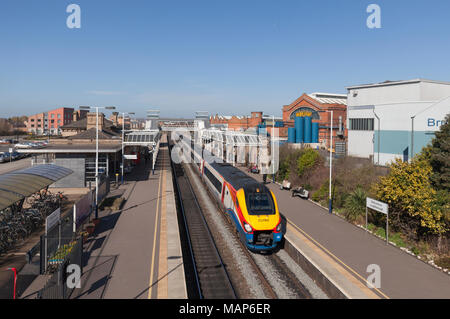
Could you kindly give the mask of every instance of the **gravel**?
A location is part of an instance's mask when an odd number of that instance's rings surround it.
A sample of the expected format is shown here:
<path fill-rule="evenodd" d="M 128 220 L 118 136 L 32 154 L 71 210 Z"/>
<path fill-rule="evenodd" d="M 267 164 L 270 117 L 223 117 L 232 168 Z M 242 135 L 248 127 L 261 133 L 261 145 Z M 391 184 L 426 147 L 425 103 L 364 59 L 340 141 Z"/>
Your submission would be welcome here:
<path fill-rule="evenodd" d="M 225 250 L 225 255 L 229 255 L 232 262 L 233 267 L 240 272 L 239 281 L 240 286 L 244 285 L 250 294 L 245 294 L 245 298 L 255 298 L 260 299 L 269 297 L 264 290 L 264 286 L 252 267 L 247 255 L 244 251 L 234 230 L 234 227 L 227 222 L 222 213 L 211 199 L 203 183 L 200 178 L 192 169 L 191 165 L 184 165 L 184 169 L 188 175 L 199 201 L 204 208 L 204 213 L 219 249 Z M 279 299 L 293 299 L 302 298 L 296 290 L 290 279 L 283 272 L 274 262 L 272 257 L 279 258 L 286 268 L 291 272 L 314 299 L 327 299 L 327 296 L 288 254 L 284 251 L 280 250 L 273 256 L 252 253 L 253 259 L 276 294 Z M 233 281 L 233 276 L 230 275 Z"/>

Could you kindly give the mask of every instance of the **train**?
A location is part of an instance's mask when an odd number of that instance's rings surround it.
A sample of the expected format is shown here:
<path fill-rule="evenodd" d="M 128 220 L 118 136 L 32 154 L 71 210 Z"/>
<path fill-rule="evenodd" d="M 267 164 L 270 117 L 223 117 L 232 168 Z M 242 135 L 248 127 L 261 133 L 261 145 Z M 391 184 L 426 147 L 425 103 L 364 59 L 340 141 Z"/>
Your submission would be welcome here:
<path fill-rule="evenodd" d="M 196 165 L 196 171 L 202 179 L 219 205 L 232 222 L 238 233 L 241 241 L 249 250 L 254 252 L 271 251 L 277 249 L 280 245 L 283 239 L 282 222 L 276 198 L 272 191 L 265 186 L 234 166 L 227 163 L 223 163 L 221 159 L 208 154 L 208 162 L 204 158 L 204 151 L 193 146 L 192 141 L 180 140 L 185 159 Z M 185 153 L 187 149 L 189 154 Z"/>

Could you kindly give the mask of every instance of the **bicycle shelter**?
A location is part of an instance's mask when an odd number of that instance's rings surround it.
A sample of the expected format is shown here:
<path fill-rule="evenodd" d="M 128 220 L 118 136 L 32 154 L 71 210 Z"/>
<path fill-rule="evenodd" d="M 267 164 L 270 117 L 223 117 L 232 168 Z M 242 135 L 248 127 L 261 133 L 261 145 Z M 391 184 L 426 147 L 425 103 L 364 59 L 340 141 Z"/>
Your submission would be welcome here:
<path fill-rule="evenodd" d="M 47 164 L 43 165 L 39 165 L 9 173 L 0 176 L 0 211 L 13 205 L 19 203 L 19 206 L 23 206 L 21 204 L 25 198 L 41 190 L 46 188 L 57 181 L 73 173 L 73 171 L 69 169 L 51 164 Z"/>

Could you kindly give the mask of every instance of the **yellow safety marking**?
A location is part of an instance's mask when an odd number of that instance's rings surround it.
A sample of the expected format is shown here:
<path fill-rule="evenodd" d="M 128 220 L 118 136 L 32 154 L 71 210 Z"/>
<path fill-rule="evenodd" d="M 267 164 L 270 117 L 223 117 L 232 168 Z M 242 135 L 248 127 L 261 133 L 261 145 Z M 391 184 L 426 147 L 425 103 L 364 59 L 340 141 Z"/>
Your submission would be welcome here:
<path fill-rule="evenodd" d="M 367 283 L 367 280 L 349 266 L 346 264 L 317 241 L 303 230 L 287 218 L 286 218 L 289 224 L 302 234 L 312 242 L 337 261 L 348 270 L 365 283 Z M 374 290 L 387 299 L 391 299 L 389 297 L 377 288 L 373 287 L 374 288 L 370 288 Z M 366 285 L 365 287 L 369 289 Z"/>
<path fill-rule="evenodd" d="M 168 269 L 167 256 L 167 231 L 166 208 L 166 202 L 167 198 L 166 191 L 166 170 L 163 171 L 164 177 L 163 175 L 162 190 L 161 215 L 160 238 L 159 258 L 158 271 L 159 269 L 157 294 L 158 292 L 157 299 L 168 299 L 168 280 L 167 273 Z"/>
<path fill-rule="evenodd" d="M 151 299 L 152 293 L 153 278 L 154 270 L 154 266 L 156 251 L 156 245 L 157 231 L 159 215 L 159 206 L 161 190 L 161 183 L 164 170 L 164 160 L 162 164 L 162 169 L 160 172 L 160 174 L 158 186 L 158 193 L 157 200 L 156 213 L 155 222 L 154 237 L 153 242 L 152 257 L 150 275 L 149 290 L 148 295 L 148 299 Z"/>

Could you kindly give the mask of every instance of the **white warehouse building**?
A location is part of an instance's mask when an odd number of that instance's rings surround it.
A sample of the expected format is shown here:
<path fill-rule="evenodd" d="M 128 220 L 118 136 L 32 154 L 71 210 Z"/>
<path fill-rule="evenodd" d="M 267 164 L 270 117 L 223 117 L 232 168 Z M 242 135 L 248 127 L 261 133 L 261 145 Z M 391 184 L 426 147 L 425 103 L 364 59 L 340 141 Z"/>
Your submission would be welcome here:
<path fill-rule="evenodd" d="M 386 165 L 398 158 L 407 161 L 422 150 L 434 137 L 436 132 L 445 121 L 446 115 L 450 113 L 450 83 L 420 79 L 406 81 L 386 82 L 376 84 L 362 85 L 347 87 L 348 93 L 347 103 L 348 155 L 357 157 L 372 158 L 375 164 Z"/>

